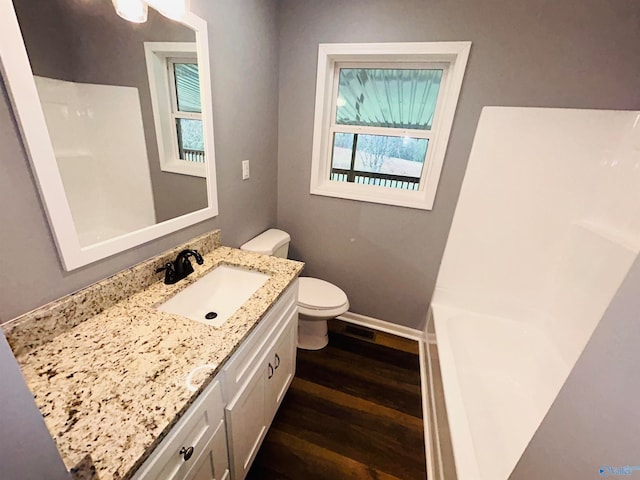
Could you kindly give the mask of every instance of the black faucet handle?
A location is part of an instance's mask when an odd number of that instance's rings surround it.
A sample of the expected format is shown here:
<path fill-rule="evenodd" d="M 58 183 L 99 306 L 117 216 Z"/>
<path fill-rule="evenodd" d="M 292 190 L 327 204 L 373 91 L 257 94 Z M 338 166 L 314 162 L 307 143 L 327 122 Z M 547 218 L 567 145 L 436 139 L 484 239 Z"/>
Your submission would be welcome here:
<path fill-rule="evenodd" d="M 169 285 L 177 282 L 178 280 L 176 274 L 175 267 L 173 262 L 167 262 L 164 266 L 156 269 L 156 273 L 165 272 L 165 276 L 164 283 Z"/>
<path fill-rule="evenodd" d="M 155 272 L 158 273 L 163 272 L 161 271 L 166 271 L 167 273 L 171 271 L 172 273 L 174 270 L 174 266 L 172 262 L 167 262 L 163 267 L 157 268 Z"/>

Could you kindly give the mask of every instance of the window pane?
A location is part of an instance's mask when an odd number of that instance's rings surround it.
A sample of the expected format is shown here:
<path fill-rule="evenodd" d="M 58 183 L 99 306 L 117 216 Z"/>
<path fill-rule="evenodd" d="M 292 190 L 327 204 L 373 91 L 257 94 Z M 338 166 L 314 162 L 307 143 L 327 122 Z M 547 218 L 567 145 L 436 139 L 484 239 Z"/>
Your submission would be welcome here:
<path fill-rule="evenodd" d="M 351 161 L 353 145 L 354 134 L 342 133 L 336 133 L 334 136 L 333 152 L 332 159 L 332 167 L 340 169 L 349 169 L 351 165 Z"/>
<path fill-rule="evenodd" d="M 205 157 L 202 121 L 190 119 L 178 118 L 176 121 L 180 159 L 195 162 L 204 162 Z"/>
<path fill-rule="evenodd" d="M 428 139 L 374 135 L 336 133 L 334 137 L 332 163 L 330 179 L 336 181 L 342 181 L 414 190 L 418 190 L 428 146 Z M 354 147 L 356 152 L 354 166 L 351 170 L 351 160 Z"/>
<path fill-rule="evenodd" d="M 174 73 L 176 84 L 176 92 L 177 96 L 178 110 L 182 112 L 201 113 L 201 104 L 198 65 L 194 63 L 174 63 Z"/>
<path fill-rule="evenodd" d="M 439 69 L 386 69 L 342 68 L 339 73 L 339 81 L 336 120 L 336 124 L 427 130 L 431 129 L 443 72 Z"/>

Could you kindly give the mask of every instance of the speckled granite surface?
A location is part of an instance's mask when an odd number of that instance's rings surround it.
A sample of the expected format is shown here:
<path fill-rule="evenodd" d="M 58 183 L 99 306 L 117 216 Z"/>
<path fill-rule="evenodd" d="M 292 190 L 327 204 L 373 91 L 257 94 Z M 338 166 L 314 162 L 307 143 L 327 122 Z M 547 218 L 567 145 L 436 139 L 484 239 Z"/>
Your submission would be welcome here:
<path fill-rule="evenodd" d="M 95 468 L 92 472 L 102 480 L 129 478 L 148 456 L 260 319 L 302 271 L 302 263 L 255 254 L 220 246 L 204 255 L 205 265 L 194 265 L 195 273 L 174 285 L 166 285 L 154 274 L 155 283 L 148 285 L 87 319 L 77 322 L 42 345 L 21 341 L 16 357 L 66 465 L 70 469 L 79 466 L 89 455 Z M 166 300 L 220 264 L 236 265 L 270 274 L 271 278 L 222 327 L 216 328 L 154 309 L 155 305 Z M 195 394 L 187 388 L 185 381 L 192 369 L 205 364 L 218 365 L 206 375 L 196 375 L 193 381 L 199 389 Z M 120 274 L 128 278 L 119 278 L 126 284 L 135 276 L 137 266 Z M 154 268 L 163 263 L 164 257 L 160 256 L 151 264 Z M 23 325 L 19 338 L 25 338 L 28 329 Z"/>
<path fill-rule="evenodd" d="M 60 334 L 136 293 L 163 278 L 163 274 L 155 273 L 156 268 L 175 258 L 180 251 L 186 248 L 197 249 L 203 256 L 221 245 L 220 230 L 214 230 L 191 240 L 159 255 L 128 268 L 110 277 L 25 314 L 2 325 L 6 337 L 15 355 L 21 355 L 48 342 Z"/>

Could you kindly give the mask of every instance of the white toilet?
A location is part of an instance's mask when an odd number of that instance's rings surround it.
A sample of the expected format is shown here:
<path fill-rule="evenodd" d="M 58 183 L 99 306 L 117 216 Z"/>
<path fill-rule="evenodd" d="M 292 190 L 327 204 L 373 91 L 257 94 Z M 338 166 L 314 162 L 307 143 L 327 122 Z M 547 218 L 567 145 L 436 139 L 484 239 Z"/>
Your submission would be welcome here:
<path fill-rule="evenodd" d="M 323 280 L 307 277 L 299 277 L 298 301 L 299 311 L 298 348 L 309 350 L 318 350 L 324 348 L 328 343 L 328 335 L 327 320 L 334 318 L 347 312 L 349 307 L 348 299 L 344 291 L 332 284 Z M 290 240 L 290 235 L 282 230 L 271 229 L 264 232 L 241 246 L 242 250 L 250 251 L 282 258 L 287 258 Z"/>

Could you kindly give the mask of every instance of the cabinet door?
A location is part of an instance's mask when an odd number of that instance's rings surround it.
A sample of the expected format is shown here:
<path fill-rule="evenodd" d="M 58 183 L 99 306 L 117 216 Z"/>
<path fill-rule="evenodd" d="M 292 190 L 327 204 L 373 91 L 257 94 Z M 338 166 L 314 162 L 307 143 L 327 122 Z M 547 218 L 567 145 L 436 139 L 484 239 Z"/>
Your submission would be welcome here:
<path fill-rule="evenodd" d="M 186 476 L 184 480 L 229 480 L 230 476 L 230 472 L 228 466 L 228 460 L 226 439 L 225 422 L 221 420 L 213 436 Z"/>
<path fill-rule="evenodd" d="M 232 477 L 235 480 L 243 480 L 257 452 L 266 433 L 267 428 L 265 406 L 265 390 L 268 373 L 267 368 L 263 368 L 264 358 L 248 381 L 240 391 L 232 403 L 225 408 L 225 416 L 230 434 L 228 443 Z"/>
<path fill-rule="evenodd" d="M 222 384 L 224 400 L 228 402 L 232 401 L 240 390 L 248 377 L 269 348 L 276 335 L 281 329 L 289 315 L 291 310 L 297 310 L 297 291 L 298 285 L 296 281 L 284 292 L 282 296 L 259 323 L 251 334 L 241 345 L 224 367 L 222 372 L 223 378 Z"/>
<path fill-rule="evenodd" d="M 267 424 L 270 424 L 295 374 L 295 368 L 297 341 L 297 310 L 292 317 L 288 320 L 288 324 L 272 351 L 269 357 L 273 370 L 270 378 L 268 377 L 266 392 L 266 400 Z"/>

